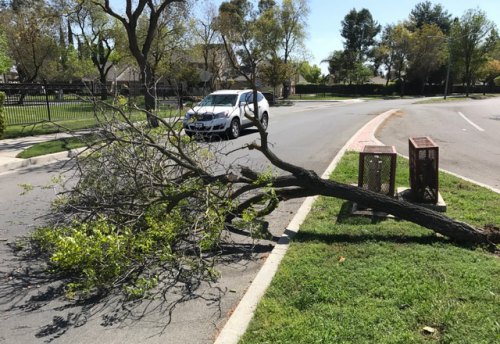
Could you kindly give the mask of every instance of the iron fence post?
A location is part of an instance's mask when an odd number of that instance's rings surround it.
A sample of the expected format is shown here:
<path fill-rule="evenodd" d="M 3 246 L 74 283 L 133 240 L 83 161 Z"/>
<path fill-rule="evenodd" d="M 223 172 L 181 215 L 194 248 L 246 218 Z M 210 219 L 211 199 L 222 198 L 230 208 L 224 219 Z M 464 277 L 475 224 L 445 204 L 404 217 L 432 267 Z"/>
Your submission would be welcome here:
<path fill-rule="evenodd" d="M 47 84 L 45 80 L 44 79 L 44 83 L 43 87 L 45 95 L 46 105 L 47 107 L 48 121 L 51 122 L 51 116 L 49 100 L 47 90 Z"/>

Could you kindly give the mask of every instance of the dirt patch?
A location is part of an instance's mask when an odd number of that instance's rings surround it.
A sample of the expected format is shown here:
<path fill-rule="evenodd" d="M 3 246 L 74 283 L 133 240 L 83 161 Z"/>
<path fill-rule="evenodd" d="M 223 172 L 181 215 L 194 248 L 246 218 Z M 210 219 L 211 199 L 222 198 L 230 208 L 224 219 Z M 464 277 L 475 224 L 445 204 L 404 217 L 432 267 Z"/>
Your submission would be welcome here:
<path fill-rule="evenodd" d="M 487 236 L 490 241 L 497 244 L 500 243 L 500 228 L 492 224 L 486 224 L 483 229 Z"/>

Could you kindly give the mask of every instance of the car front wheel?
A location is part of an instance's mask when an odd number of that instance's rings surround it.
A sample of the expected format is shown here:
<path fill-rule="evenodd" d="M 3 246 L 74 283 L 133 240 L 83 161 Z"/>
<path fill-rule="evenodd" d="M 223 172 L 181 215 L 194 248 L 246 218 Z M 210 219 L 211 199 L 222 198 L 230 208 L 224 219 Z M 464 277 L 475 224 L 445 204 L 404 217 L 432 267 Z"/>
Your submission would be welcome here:
<path fill-rule="evenodd" d="M 235 139 L 239 137 L 240 133 L 240 125 L 239 120 L 238 118 L 234 118 L 231 122 L 230 126 L 227 133 L 229 138 L 231 139 Z"/>
<path fill-rule="evenodd" d="M 267 112 L 265 112 L 262 114 L 261 123 L 262 125 L 265 130 L 267 130 L 268 126 L 269 117 L 268 116 Z"/>

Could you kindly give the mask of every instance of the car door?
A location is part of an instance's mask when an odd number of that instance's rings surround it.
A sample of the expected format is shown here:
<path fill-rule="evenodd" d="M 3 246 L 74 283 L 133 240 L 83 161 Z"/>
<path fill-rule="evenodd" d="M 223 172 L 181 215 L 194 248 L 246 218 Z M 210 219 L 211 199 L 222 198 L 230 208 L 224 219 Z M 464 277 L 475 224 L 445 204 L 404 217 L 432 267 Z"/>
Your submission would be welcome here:
<path fill-rule="evenodd" d="M 258 92 L 257 94 L 258 110 L 258 116 L 260 120 L 262 117 L 263 112 L 266 111 L 266 101 L 264 96 L 262 93 Z"/>
<path fill-rule="evenodd" d="M 242 125 L 246 125 L 251 123 L 251 121 L 245 116 L 245 112 L 251 114 L 253 113 L 253 93 L 251 92 L 245 92 L 240 95 L 239 108 L 240 106 L 240 120 Z"/>

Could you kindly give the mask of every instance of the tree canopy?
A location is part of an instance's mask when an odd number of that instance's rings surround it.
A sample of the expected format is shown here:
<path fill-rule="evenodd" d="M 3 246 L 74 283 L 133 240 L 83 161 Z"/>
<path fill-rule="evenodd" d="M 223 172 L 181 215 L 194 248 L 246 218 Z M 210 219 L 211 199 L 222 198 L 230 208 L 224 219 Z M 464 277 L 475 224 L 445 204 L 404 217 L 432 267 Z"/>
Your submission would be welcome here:
<path fill-rule="evenodd" d="M 444 10 L 441 4 L 432 4 L 430 0 L 416 4 L 415 7 L 411 11 L 409 17 L 409 21 L 408 25 L 412 31 L 422 28 L 425 24 L 430 25 L 434 25 L 438 26 L 441 31 L 445 34 L 449 33 L 451 26 L 451 14 Z"/>
<path fill-rule="evenodd" d="M 12 64 L 12 62 L 10 58 L 7 54 L 8 50 L 7 38 L 2 30 L 0 30 L 0 73 L 3 73 L 7 71 L 11 68 Z"/>
<path fill-rule="evenodd" d="M 464 78 L 466 85 L 466 94 L 468 97 L 470 88 L 476 74 L 484 63 L 487 61 L 487 52 L 495 46 L 491 43 L 496 40 L 487 40 L 488 36 L 492 31 L 494 24 L 488 20 L 486 14 L 480 10 L 468 10 L 461 18 L 453 23 L 451 31 L 451 37 L 450 42 L 453 55 L 458 66 L 463 68 L 464 72 Z"/>
<path fill-rule="evenodd" d="M 369 48 L 375 44 L 375 38 L 381 30 L 381 26 L 374 20 L 369 10 L 364 8 L 359 11 L 353 9 L 346 15 L 341 23 L 341 35 L 344 39 L 344 47 L 346 51 L 355 53 L 355 56 L 358 61 L 363 61 L 365 56 L 369 53 Z"/>

